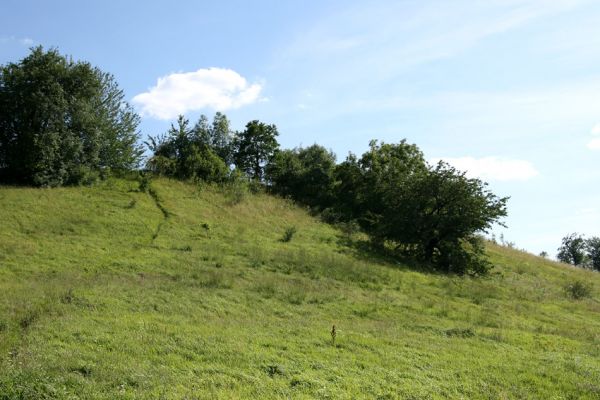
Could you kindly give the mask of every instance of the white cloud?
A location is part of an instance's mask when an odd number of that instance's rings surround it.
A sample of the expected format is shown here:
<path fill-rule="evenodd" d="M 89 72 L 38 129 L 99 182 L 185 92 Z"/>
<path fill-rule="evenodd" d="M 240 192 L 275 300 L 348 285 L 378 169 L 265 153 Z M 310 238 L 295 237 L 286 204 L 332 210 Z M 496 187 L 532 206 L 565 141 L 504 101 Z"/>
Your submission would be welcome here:
<path fill-rule="evenodd" d="M 490 156 L 490 157 L 477 158 L 469 157 L 445 158 L 430 160 L 433 162 L 444 161 L 461 171 L 466 172 L 467 176 L 484 180 L 503 181 L 525 181 L 540 175 L 531 162 L 527 161 Z"/>
<path fill-rule="evenodd" d="M 34 44 L 35 43 L 33 39 L 26 37 L 21 38 L 13 36 L 0 36 L 0 43 L 17 43 L 24 46 L 30 46 Z"/>
<path fill-rule="evenodd" d="M 592 150 L 600 150 L 600 138 L 595 138 L 588 142 L 587 147 Z"/>
<path fill-rule="evenodd" d="M 591 133 L 592 135 L 596 136 L 600 136 L 600 123 L 598 123 L 592 128 Z"/>
<path fill-rule="evenodd" d="M 187 112 L 208 108 L 220 111 L 238 108 L 258 101 L 262 87 L 260 83 L 249 84 L 244 77 L 231 69 L 209 68 L 185 73 L 175 73 L 159 78 L 156 85 L 146 92 L 136 95 L 132 100 L 141 110 L 142 114 L 161 119 L 170 119 Z"/>

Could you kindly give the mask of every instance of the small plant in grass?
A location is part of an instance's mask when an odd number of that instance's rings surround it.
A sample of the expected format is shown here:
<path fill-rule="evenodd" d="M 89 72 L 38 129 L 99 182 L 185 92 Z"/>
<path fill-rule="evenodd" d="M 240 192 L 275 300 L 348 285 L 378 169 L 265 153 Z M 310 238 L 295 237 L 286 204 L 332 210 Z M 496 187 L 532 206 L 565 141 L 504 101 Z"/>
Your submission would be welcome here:
<path fill-rule="evenodd" d="M 335 342 L 337 334 L 336 326 L 334 324 L 332 327 L 331 334 L 332 342 L 332 346 L 335 346 Z"/>
<path fill-rule="evenodd" d="M 60 299 L 63 304 L 70 304 L 73 302 L 74 296 L 73 289 L 71 288 L 69 288 L 66 292 L 62 294 Z"/>
<path fill-rule="evenodd" d="M 26 329 L 30 327 L 39 317 L 39 311 L 36 309 L 30 309 L 25 312 L 25 314 L 20 318 L 19 322 L 19 326 L 23 329 Z"/>
<path fill-rule="evenodd" d="M 265 366 L 265 370 L 270 377 L 273 378 L 276 376 L 285 376 L 285 370 L 281 365 L 275 364 L 271 364 L 273 365 L 269 365 Z"/>
<path fill-rule="evenodd" d="M 565 291 L 569 297 L 575 300 L 579 300 L 584 298 L 591 297 L 591 293 L 592 289 L 591 285 L 585 282 L 580 280 L 576 280 L 567 284 L 565 287 Z"/>
<path fill-rule="evenodd" d="M 475 335 L 474 331 L 470 328 L 453 328 L 445 331 L 446 336 L 450 337 L 469 338 L 473 337 Z"/>
<path fill-rule="evenodd" d="M 294 236 L 296 234 L 297 230 L 295 226 L 291 226 L 287 228 L 286 229 L 283 236 L 280 240 L 285 243 L 288 242 L 290 242 Z"/>

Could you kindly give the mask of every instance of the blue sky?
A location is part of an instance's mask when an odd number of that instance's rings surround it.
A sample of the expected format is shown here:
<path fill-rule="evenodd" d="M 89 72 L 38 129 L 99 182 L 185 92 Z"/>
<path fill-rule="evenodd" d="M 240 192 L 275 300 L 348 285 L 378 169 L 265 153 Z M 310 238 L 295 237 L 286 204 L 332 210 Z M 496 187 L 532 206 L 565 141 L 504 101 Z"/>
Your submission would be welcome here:
<path fill-rule="evenodd" d="M 510 195 L 508 228 L 495 230 L 524 249 L 554 253 L 564 235 L 573 231 L 600 236 L 600 1 L 585 0 L 378 1 L 218 1 L 52 1 L 4 0 L 0 9 L 0 64 L 26 57 L 30 45 L 56 46 L 62 53 L 88 61 L 115 75 L 127 97 L 143 116 L 142 133 L 152 135 L 165 131 L 178 112 L 195 121 L 202 112 L 210 116 L 218 109 L 226 112 L 237 130 L 253 118 L 278 125 L 281 145 L 288 147 L 318 143 L 332 149 L 342 160 L 348 152 L 362 153 L 372 138 L 394 143 L 404 138 L 418 145 L 430 160 L 445 159 L 474 176 L 482 177 L 498 195 Z"/>

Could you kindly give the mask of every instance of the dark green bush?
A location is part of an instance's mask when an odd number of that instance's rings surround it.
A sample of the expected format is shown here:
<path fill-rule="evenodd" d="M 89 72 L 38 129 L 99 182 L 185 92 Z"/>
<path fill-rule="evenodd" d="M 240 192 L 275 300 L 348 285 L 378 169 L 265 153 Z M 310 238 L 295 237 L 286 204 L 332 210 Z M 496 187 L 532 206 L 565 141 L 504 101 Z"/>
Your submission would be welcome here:
<path fill-rule="evenodd" d="M 571 298 L 575 300 L 579 300 L 585 298 L 591 297 L 592 289 L 592 285 L 580 280 L 576 280 L 565 285 L 565 291 L 567 295 Z"/>
<path fill-rule="evenodd" d="M 296 234 L 297 230 L 295 226 L 291 226 L 287 228 L 286 229 L 284 233 L 284 234 L 280 240 L 282 242 L 287 243 L 285 242 L 290 242 L 294 236 Z"/>

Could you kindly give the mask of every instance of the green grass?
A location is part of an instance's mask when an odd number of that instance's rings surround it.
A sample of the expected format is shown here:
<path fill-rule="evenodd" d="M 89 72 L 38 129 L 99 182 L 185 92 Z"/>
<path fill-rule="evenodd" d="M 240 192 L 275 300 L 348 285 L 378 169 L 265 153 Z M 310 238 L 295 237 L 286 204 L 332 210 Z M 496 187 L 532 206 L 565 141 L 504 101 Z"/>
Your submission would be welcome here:
<path fill-rule="evenodd" d="M 600 399 L 600 275 L 544 260 L 525 253 L 492 245 L 487 248 L 495 268 L 489 277 L 478 279 L 425 273 L 361 249 L 359 235 L 349 244 L 348 235 L 318 221 L 292 203 L 261 194 L 248 195 L 165 180 L 153 181 L 150 194 L 137 191 L 137 182 L 111 179 L 98 187 L 50 189 L 0 188 L 0 399 L 94 398 L 105 399 L 266 399 L 270 398 L 393 399 L 518 399 Z M 567 288 L 578 280 L 589 286 L 589 295 L 575 301 Z M 287 243 L 282 240 L 290 226 L 297 230 Z M 338 332 L 333 346 L 330 333 L 333 324 Z"/>

